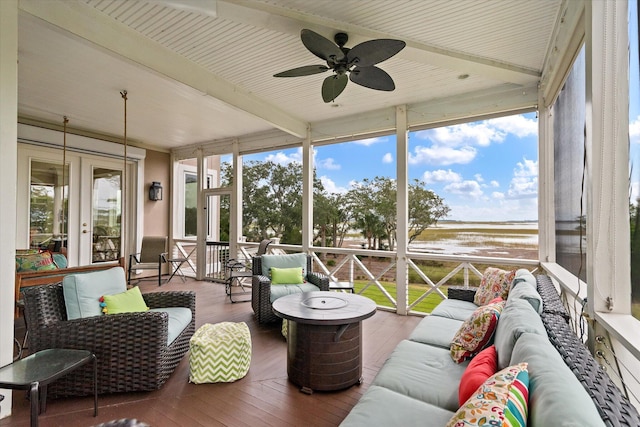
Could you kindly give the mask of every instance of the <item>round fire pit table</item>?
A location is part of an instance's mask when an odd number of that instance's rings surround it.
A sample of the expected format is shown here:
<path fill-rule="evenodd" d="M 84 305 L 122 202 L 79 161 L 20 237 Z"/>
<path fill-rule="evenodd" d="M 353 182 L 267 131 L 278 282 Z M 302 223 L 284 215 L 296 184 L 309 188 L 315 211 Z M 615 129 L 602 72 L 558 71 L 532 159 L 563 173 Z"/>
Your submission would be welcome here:
<path fill-rule="evenodd" d="M 287 370 L 290 381 L 301 387 L 302 392 L 310 394 L 315 390 L 322 391 L 340 390 L 362 382 L 362 346 L 361 321 L 375 315 L 376 305 L 371 299 L 354 294 L 318 291 L 293 294 L 278 298 L 273 304 L 273 310 L 276 315 L 288 321 L 287 339 L 288 343 L 288 359 Z"/>

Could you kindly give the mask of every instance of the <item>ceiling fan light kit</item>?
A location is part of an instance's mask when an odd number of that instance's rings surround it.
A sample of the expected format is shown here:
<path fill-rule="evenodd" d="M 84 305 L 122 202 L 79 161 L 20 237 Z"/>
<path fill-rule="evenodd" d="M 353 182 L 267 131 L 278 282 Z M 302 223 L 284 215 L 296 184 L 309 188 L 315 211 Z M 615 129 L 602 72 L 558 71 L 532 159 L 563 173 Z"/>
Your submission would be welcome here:
<path fill-rule="evenodd" d="M 295 68 L 275 74 L 274 77 L 297 77 L 318 74 L 330 70 L 335 73 L 324 79 L 321 92 L 325 104 L 334 101 L 344 90 L 349 80 L 359 85 L 372 89 L 386 91 L 392 91 L 396 88 L 393 79 L 383 70 L 375 65 L 388 59 L 400 52 L 406 45 L 405 41 L 390 39 L 379 39 L 367 41 L 359 44 L 350 49 L 344 46 L 348 40 L 348 34 L 339 32 L 334 37 L 335 44 L 323 36 L 308 29 L 302 29 L 301 34 L 302 42 L 309 51 L 326 62 L 326 65 L 312 65 Z"/>

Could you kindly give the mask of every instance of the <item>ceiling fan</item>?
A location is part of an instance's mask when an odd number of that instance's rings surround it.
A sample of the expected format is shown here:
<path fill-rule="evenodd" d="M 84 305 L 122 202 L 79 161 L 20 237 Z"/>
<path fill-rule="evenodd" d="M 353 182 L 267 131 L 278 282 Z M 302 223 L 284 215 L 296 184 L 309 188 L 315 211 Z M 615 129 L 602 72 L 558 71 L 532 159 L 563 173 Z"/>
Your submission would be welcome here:
<path fill-rule="evenodd" d="M 365 87 L 377 90 L 392 91 L 396 88 L 393 79 L 383 70 L 374 65 L 390 58 L 402 50 L 406 45 L 405 41 L 390 39 L 377 39 L 364 42 L 357 45 L 350 49 L 344 46 L 348 40 L 348 34 L 339 32 L 334 37 L 335 44 L 323 36 L 308 29 L 302 29 L 301 34 L 301 41 L 311 53 L 326 61 L 326 65 L 312 65 L 295 68 L 275 74 L 274 77 L 295 77 L 311 75 L 331 70 L 335 73 L 326 78 L 322 85 L 322 96 L 325 103 L 334 101 L 346 87 L 348 80 Z"/>

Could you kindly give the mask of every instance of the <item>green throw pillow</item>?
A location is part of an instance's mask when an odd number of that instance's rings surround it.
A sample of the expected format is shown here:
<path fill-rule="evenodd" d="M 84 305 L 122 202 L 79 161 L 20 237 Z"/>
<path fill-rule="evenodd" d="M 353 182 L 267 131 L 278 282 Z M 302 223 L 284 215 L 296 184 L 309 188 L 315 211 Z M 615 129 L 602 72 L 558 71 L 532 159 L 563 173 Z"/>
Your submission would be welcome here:
<path fill-rule="evenodd" d="M 304 280 L 301 267 L 285 268 L 281 268 L 271 267 L 271 282 L 273 285 L 282 284 L 300 284 L 304 283 Z"/>
<path fill-rule="evenodd" d="M 104 295 L 101 299 L 101 306 L 105 314 L 114 314 L 134 312 L 141 312 L 149 310 L 143 298 L 139 288 L 136 286 L 127 291 L 113 295 Z"/>

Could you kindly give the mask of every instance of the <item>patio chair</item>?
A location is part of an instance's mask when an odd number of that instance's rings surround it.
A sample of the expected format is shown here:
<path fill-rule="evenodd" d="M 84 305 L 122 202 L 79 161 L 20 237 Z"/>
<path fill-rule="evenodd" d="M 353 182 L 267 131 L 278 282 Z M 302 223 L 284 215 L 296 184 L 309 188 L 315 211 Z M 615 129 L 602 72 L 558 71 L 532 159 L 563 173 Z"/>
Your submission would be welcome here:
<path fill-rule="evenodd" d="M 292 293 L 329 290 L 329 278 L 323 274 L 313 273 L 312 268 L 312 259 L 310 255 L 300 253 L 296 254 L 276 255 L 265 255 L 252 258 L 252 307 L 256 318 L 259 323 L 270 323 L 283 320 L 273 313 L 272 304 L 278 298 Z M 295 268 L 302 268 L 302 280 L 298 281 L 303 283 L 272 283 L 272 268 L 288 269 Z"/>
<path fill-rule="evenodd" d="M 108 270 L 78 274 L 66 275 L 62 283 L 24 288 L 25 319 L 29 325 L 28 347 L 31 353 L 50 348 L 85 349 L 95 354 L 98 361 L 98 394 L 156 390 L 166 382 L 189 348 L 189 341 L 195 330 L 195 291 L 166 291 L 141 294 L 147 309 L 128 306 L 120 299 L 118 311 L 115 306 L 107 307 L 113 313 L 103 314 L 99 295 L 120 297 L 130 295 L 134 289 L 139 302 L 139 288 L 135 287 L 128 291 L 123 267 L 115 267 Z M 93 370 L 90 366 L 78 369 L 48 385 L 48 395 L 53 397 L 93 395 Z"/>
<path fill-rule="evenodd" d="M 142 242 L 141 251 L 138 253 L 130 254 L 129 258 L 127 283 L 131 284 L 131 279 L 132 271 L 137 270 L 153 270 L 157 271 L 158 277 L 158 286 L 161 286 L 162 268 L 162 264 L 167 263 L 167 248 L 168 236 L 144 236 Z"/>
<path fill-rule="evenodd" d="M 250 300 L 233 301 L 233 293 L 232 293 L 234 282 L 241 287 L 243 294 L 245 291 L 243 279 L 251 278 L 253 273 L 248 265 L 236 259 L 229 259 L 226 264 L 227 271 L 226 292 L 232 303 L 239 302 L 249 302 Z M 264 239 L 259 244 L 259 246 L 255 256 L 261 256 L 267 253 L 268 246 L 273 242 L 269 239 Z"/>

